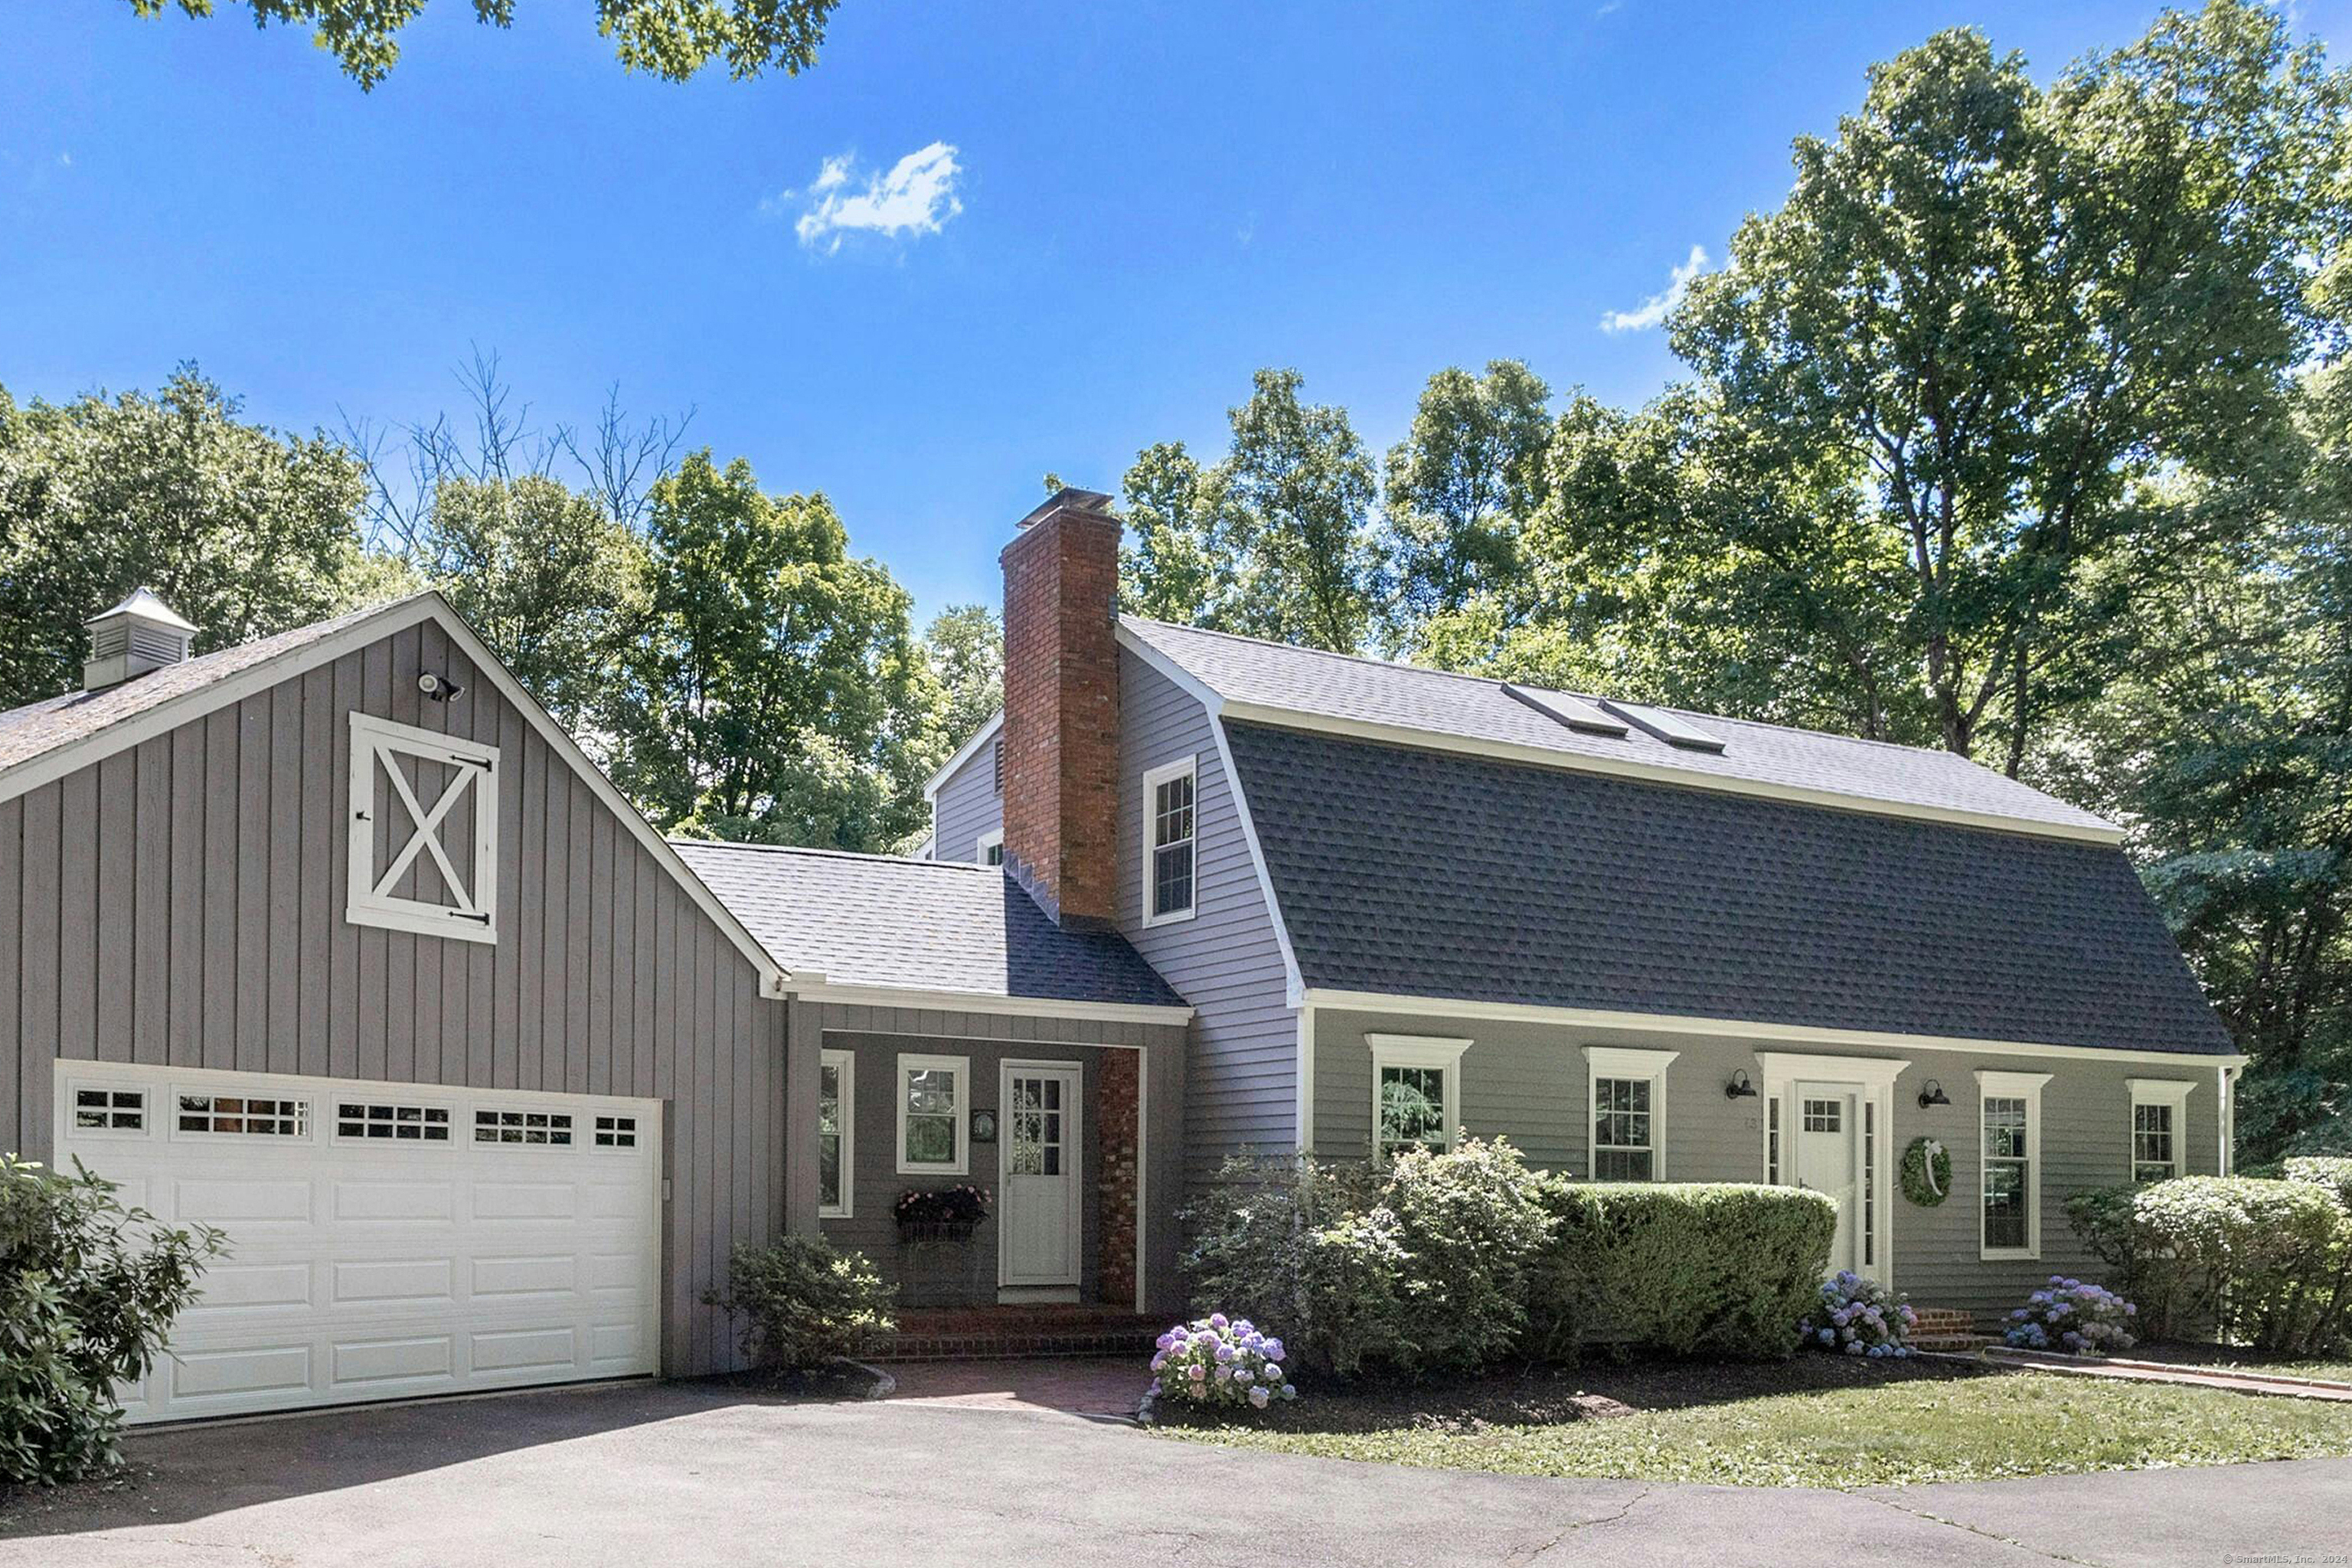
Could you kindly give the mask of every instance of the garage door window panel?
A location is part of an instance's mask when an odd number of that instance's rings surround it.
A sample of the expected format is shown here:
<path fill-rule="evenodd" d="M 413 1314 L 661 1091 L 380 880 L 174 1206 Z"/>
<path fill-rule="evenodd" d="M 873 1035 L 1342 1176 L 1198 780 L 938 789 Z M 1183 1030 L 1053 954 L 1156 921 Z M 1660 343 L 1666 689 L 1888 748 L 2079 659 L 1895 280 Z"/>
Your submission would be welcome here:
<path fill-rule="evenodd" d="M 522 1110 L 480 1109 L 475 1112 L 474 1139 L 477 1143 L 565 1149 L 573 1145 L 573 1118 L 568 1113 Z"/>
<path fill-rule="evenodd" d="M 94 1086 L 77 1086 L 73 1092 L 73 1126 L 77 1131 L 144 1137 L 148 1131 L 145 1091 Z"/>
<path fill-rule="evenodd" d="M 447 1144 L 451 1141 L 450 1112 L 446 1107 L 399 1102 L 339 1100 L 336 1107 L 335 1135 L 339 1142 Z"/>
<path fill-rule="evenodd" d="M 303 1099 L 270 1096 L 194 1094 L 181 1093 L 176 1100 L 175 1131 L 178 1134 L 199 1137 L 215 1136 L 292 1141 L 309 1138 L 310 1102 Z"/>

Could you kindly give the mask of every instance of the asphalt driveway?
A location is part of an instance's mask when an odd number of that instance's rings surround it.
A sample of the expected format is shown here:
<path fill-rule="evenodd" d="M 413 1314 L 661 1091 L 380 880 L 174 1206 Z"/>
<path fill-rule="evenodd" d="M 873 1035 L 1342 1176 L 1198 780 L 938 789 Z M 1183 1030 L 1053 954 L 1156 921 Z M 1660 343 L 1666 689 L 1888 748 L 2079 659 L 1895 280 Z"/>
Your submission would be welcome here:
<path fill-rule="evenodd" d="M 771 1405 L 712 1388 L 635 1384 L 184 1429 L 135 1437 L 134 1456 L 153 1476 L 137 1487 L 19 1503 L 0 1517 L 0 1564 L 46 1568 L 340 1564 L 447 1568 L 531 1563 L 644 1568 L 672 1563 L 985 1565 L 1166 1561 L 1182 1564 L 1686 1563 L 1870 1562 L 2130 1563 L 2344 1562 L 2352 1551 L 2352 1460 L 1921 1488 L 1866 1495 L 1531 1479 L 1236 1454 L 1056 1411 L 930 1400 L 828 1405 Z"/>

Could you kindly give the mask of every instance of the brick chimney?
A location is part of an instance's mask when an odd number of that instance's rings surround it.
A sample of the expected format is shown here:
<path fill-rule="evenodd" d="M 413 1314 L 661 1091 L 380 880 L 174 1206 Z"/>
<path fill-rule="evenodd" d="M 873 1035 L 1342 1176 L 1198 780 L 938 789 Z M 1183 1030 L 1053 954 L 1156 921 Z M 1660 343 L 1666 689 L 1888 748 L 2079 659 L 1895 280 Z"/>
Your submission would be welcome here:
<path fill-rule="evenodd" d="M 1115 616 L 1120 524 L 1110 513 L 1108 494 L 1066 488 L 1019 521 L 1020 533 L 1002 552 L 1005 648 L 1003 841 L 1006 868 L 1062 926 L 1076 929 L 1108 929 L 1114 924 L 1117 851 L 1119 688 Z"/>

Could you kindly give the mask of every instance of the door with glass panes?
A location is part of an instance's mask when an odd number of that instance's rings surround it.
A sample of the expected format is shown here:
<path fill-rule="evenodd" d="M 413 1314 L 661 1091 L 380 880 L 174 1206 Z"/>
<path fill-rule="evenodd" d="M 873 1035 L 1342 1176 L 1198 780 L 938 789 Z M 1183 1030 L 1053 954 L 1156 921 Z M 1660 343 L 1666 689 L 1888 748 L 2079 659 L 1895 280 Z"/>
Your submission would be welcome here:
<path fill-rule="evenodd" d="M 1007 1062 L 1002 1068 L 1000 1146 L 1002 1200 L 1000 1222 L 1000 1284 L 1015 1288 L 1076 1287 L 1080 1278 L 1082 1215 L 1081 1068 L 1077 1065 Z"/>

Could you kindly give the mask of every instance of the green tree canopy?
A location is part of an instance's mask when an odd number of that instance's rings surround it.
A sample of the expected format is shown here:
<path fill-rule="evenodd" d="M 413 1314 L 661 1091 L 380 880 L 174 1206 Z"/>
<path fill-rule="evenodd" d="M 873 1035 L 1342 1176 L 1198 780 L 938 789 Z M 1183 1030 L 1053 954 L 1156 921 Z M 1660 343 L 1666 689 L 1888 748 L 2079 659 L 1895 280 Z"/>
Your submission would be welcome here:
<path fill-rule="evenodd" d="M 938 752 L 939 688 L 909 626 L 910 598 L 877 563 L 849 557 L 845 527 L 822 495 L 768 497 L 743 459 L 719 469 L 706 449 L 654 486 L 647 528 L 647 605 L 623 661 L 627 688 L 614 724 L 615 777 L 665 830 L 736 839 L 874 849 L 904 840 L 923 820 L 919 787 Z"/>
<path fill-rule="evenodd" d="M 753 78 L 773 67 L 793 77 L 813 67 L 836 0 L 595 0 L 598 34 L 614 40 L 617 58 L 629 71 L 646 71 L 674 81 L 690 79 L 710 61 L 722 58 L 735 79 Z M 423 11 L 426 0 L 241 0 L 259 27 L 274 24 L 310 25 L 316 46 L 334 56 L 344 73 L 367 91 L 382 82 L 399 58 L 398 33 Z M 217 0 L 128 0 L 132 11 L 143 17 L 158 17 L 171 5 L 191 19 L 213 16 Z M 516 0 L 471 0 L 477 21 L 503 29 L 512 23 Z"/>
<path fill-rule="evenodd" d="M 951 605 L 935 616 L 924 632 L 923 646 L 942 696 L 937 732 L 947 755 L 971 737 L 1003 705 L 1004 653 L 1001 619 L 995 610 L 982 605 Z"/>
<path fill-rule="evenodd" d="M 0 393 L 0 709 L 64 692 L 78 686 L 89 643 L 82 623 L 143 584 L 199 626 L 198 652 L 251 640 L 403 591 L 411 584 L 397 564 L 363 549 L 358 520 L 364 488 L 361 463 L 331 437 L 284 434 L 241 421 L 238 404 L 191 364 L 176 370 L 159 395 L 86 395 L 64 404 L 16 404 Z"/>

